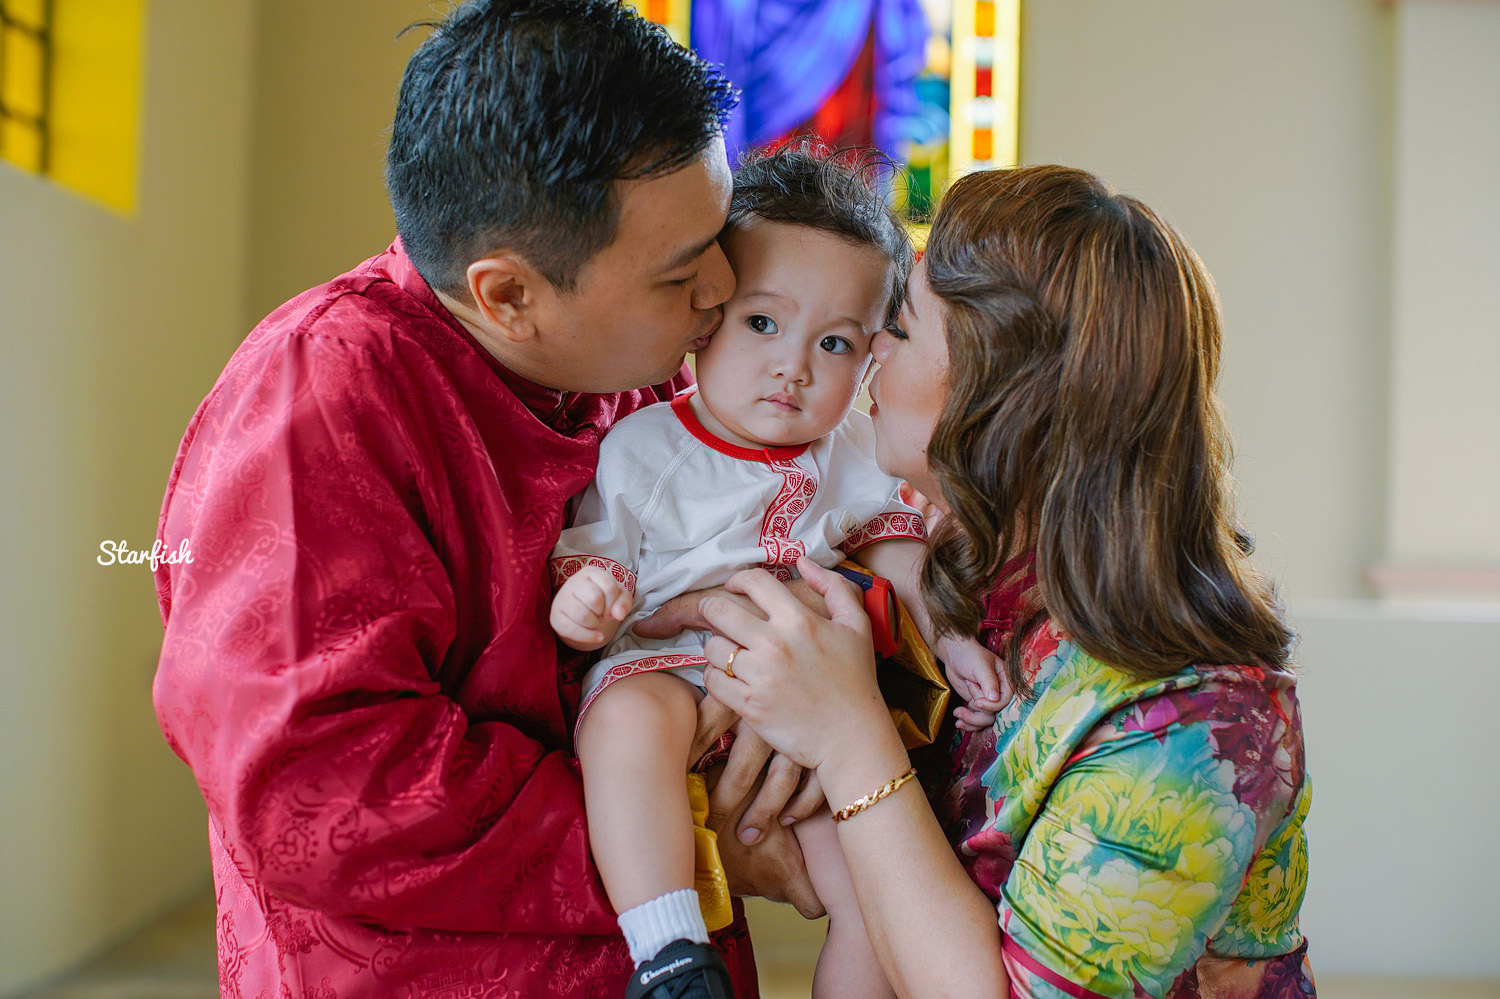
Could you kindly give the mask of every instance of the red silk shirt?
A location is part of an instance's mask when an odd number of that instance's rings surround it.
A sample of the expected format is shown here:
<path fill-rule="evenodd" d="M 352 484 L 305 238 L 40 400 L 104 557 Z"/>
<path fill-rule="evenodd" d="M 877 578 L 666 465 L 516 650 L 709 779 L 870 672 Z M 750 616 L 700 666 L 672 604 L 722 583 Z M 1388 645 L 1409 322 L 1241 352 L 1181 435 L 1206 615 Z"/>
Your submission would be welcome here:
<path fill-rule="evenodd" d="M 615 420 L 686 385 L 687 373 L 655 388 L 609 395 L 564 394 L 529 383 L 501 366 L 443 309 L 398 244 L 352 271 L 281 306 L 250 334 L 190 422 L 171 473 L 158 534 L 172 548 L 188 540 L 193 562 L 159 567 L 156 579 L 166 634 L 153 692 L 159 721 L 171 746 L 191 767 L 209 807 L 222 989 L 226 997 L 378 997 L 619 996 L 629 969 L 627 952 L 589 852 L 580 775 L 569 737 L 580 693 L 546 622 L 552 593 L 546 564 L 566 519 L 566 504 L 593 476 L 600 437 Z M 719 937 L 742 997 L 757 994 L 748 937 L 742 917 Z"/>

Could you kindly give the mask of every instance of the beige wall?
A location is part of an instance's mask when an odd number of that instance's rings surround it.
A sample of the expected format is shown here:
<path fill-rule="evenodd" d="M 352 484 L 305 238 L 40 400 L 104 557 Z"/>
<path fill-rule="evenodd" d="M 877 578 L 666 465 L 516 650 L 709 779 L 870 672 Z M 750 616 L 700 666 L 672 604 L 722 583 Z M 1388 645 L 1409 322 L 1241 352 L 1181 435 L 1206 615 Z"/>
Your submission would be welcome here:
<path fill-rule="evenodd" d="M 1492 568 L 1500 576 L 1500 334 L 1500 58 L 1500 4 L 1455 0 L 1428 0 L 1400 5 L 1397 70 L 1395 171 L 1393 447 L 1390 474 L 1391 505 L 1387 522 L 1388 556 L 1397 566 L 1450 565 Z M 1500 599 L 1499 580 L 1489 595 Z"/>
<path fill-rule="evenodd" d="M 1216 279 L 1227 322 L 1221 389 L 1235 439 L 1242 511 L 1260 544 L 1261 560 L 1294 598 L 1360 595 L 1363 569 L 1381 552 L 1388 424 L 1390 161 L 1393 18 L 1386 6 L 1369 0 L 1138 0 L 1033 0 L 1023 10 L 1022 155 L 1027 162 L 1058 161 L 1089 168 L 1165 213 L 1195 247 Z"/>
<path fill-rule="evenodd" d="M 246 328 L 282 302 L 312 285 L 331 278 L 384 248 L 394 236 L 394 224 L 383 187 L 384 153 L 402 71 L 409 56 L 427 32 L 423 27 L 401 34 L 408 25 L 434 18 L 436 5 L 427 0 L 388 0 L 310 4 L 302 0 L 259 0 L 256 32 L 257 70 L 251 146 L 249 259 Z"/>
<path fill-rule="evenodd" d="M 158 0 L 148 6 L 138 215 L 126 220 L 9 167 L 0 167 L 0 311 L 5 357 L 0 366 L 0 463 L 4 468 L 3 662 L 6 687 L 0 714 L 0 992 L 57 970 L 208 876 L 203 808 L 188 771 L 173 757 L 157 731 L 148 695 L 161 635 L 150 571 L 139 566 L 100 567 L 95 561 L 106 538 L 149 549 L 175 445 L 191 413 L 240 335 L 244 296 L 252 19 L 245 5 Z"/>
<path fill-rule="evenodd" d="M 1304 676 L 1298 691 L 1305 718 L 1308 767 L 1314 788 L 1309 820 L 1309 888 L 1301 921 L 1318 974 L 1379 974 L 1500 980 L 1500 948 L 1494 943 L 1494 901 L 1500 889 L 1500 856 L 1494 849 L 1494 831 L 1500 820 L 1500 783 L 1493 778 L 1493 706 L 1500 698 L 1500 607 L 1396 606 L 1377 601 L 1311 601 L 1292 606 L 1303 635 Z"/>

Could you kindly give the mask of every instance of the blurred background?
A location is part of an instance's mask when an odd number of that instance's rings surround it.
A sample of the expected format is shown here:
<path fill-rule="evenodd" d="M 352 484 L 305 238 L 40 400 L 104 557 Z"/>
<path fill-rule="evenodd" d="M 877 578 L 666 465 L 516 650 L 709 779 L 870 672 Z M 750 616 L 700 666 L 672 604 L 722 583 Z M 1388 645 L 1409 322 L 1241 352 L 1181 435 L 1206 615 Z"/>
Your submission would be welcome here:
<path fill-rule="evenodd" d="M 1496 0 L 882 0 L 642 1 L 642 9 L 725 68 L 748 96 L 730 131 L 739 149 L 812 129 L 835 141 L 875 141 L 912 169 L 897 194 L 918 224 L 947 178 L 977 166 L 1057 161 L 1090 169 L 1159 210 L 1186 234 L 1216 278 L 1227 322 L 1221 390 L 1236 440 L 1240 507 L 1300 630 L 1309 766 L 1316 787 L 1305 925 L 1319 978 L 1367 983 L 1370 994 L 1437 995 L 1443 982 L 1467 980 L 1465 995 L 1500 995 L 1500 853 L 1494 846 L 1500 803 L 1491 718 L 1500 697 L 1500 18 Z M 189 773 L 160 739 L 148 696 L 162 631 L 148 566 L 100 564 L 102 541 L 149 550 L 173 454 L 189 417 L 242 337 L 271 307 L 381 250 L 394 235 L 380 171 L 399 73 L 424 30 L 400 31 L 447 8 L 414 0 L 0 0 L 0 275 L 0 549 L 5 695 L 0 701 L 0 994 L 23 995 L 174 911 L 213 965 L 204 807 Z M 767 904 L 752 913 L 759 952 L 770 965 L 815 955 L 821 930 Z"/>

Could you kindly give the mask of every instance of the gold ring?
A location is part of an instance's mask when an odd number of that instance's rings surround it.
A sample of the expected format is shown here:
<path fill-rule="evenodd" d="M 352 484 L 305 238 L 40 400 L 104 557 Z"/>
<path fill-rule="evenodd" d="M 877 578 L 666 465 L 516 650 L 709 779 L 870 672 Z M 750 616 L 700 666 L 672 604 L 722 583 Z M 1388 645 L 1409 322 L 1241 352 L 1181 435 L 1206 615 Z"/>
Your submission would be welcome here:
<path fill-rule="evenodd" d="M 733 664 L 738 652 L 743 650 L 741 646 L 736 645 L 726 661 L 723 670 L 729 678 L 737 678 L 733 668 Z"/>

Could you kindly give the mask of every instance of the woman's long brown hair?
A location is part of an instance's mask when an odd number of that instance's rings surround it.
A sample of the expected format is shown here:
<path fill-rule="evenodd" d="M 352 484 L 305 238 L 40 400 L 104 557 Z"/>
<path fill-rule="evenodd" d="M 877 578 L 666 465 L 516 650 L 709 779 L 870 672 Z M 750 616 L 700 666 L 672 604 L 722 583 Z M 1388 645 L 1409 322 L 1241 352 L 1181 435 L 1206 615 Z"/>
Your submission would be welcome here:
<path fill-rule="evenodd" d="M 929 446 L 928 462 L 949 512 L 936 532 L 923 569 L 923 587 L 939 629 L 972 636 L 979 628 L 984 600 L 1005 563 L 1035 548 L 1038 587 L 1013 634 L 1006 670 L 1014 687 L 1025 690 L 1019 653 L 1028 631 L 1046 615 L 1091 656 L 1137 675 L 1154 677 L 1206 662 L 1285 667 L 1293 638 L 1269 585 L 1247 562 L 1253 543 L 1234 520 L 1228 475 L 1230 445 L 1215 390 L 1222 330 L 1215 290 L 1200 260 L 1179 234 L 1140 202 L 1114 193 L 1091 173 L 1054 165 L 971 174 L 955 183 L 940 206 L 926 251 L 927 280 L 947 311 L 948 394 Z"/>

